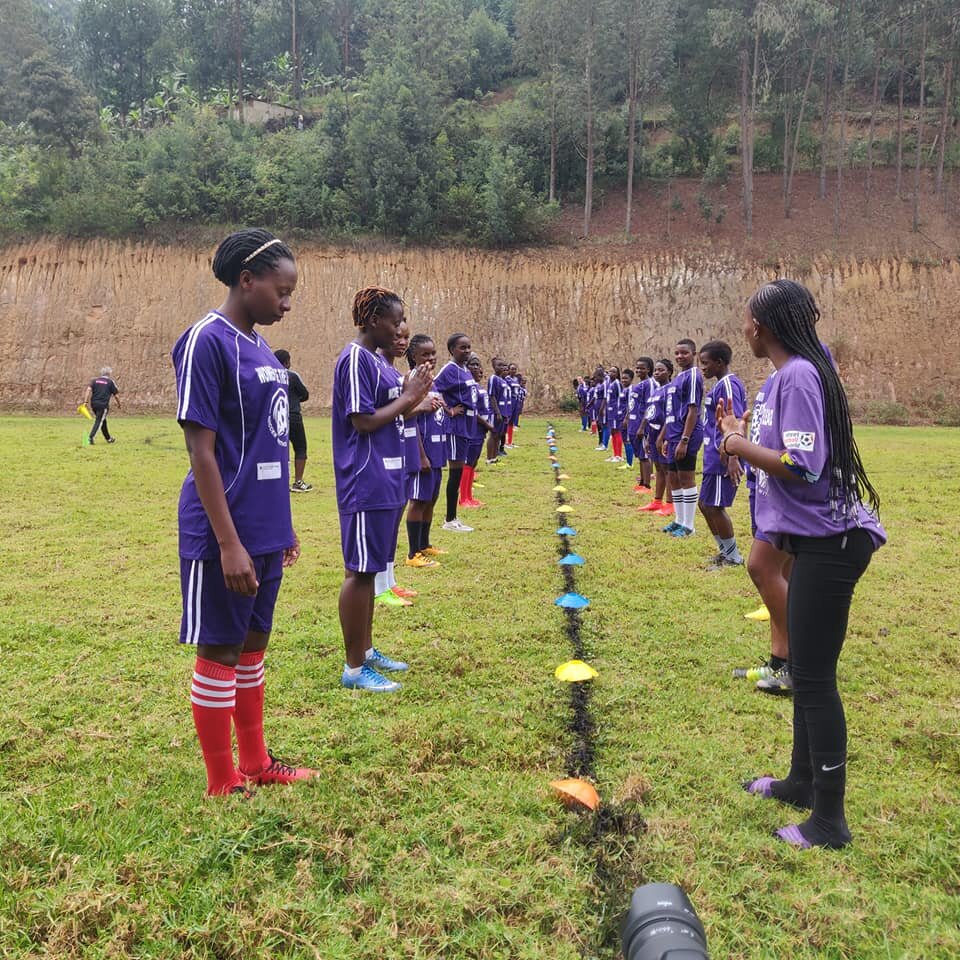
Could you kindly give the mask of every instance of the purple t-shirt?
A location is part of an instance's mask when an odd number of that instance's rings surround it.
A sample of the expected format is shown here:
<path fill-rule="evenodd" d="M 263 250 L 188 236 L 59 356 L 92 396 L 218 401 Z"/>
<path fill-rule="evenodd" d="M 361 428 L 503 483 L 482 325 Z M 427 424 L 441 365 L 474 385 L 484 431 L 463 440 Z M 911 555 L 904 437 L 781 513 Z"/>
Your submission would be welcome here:
<path fill-rule="evenodd" d="M 877 547 L 886 541 L 886 533 L 873 515 L 859 501 L 849 510 L 833 497 L 831 489 L 833 469 L 821 381 L 815 367 L 806 359 L 794 355 L 777 371 L 768 378 L 762 390 L 763 398 L 756 406 L 751 435 L 760 446 L 782 452 L 782 459 L 798 479 L 781 480 L 755 467 L 755 519 L 758 530 L 767 535 L 776 546 L 781 546 L 783 535 L 828 537 L 859 527 L 866 529 Z"/>
<path fill-rule="evenodd" d="M 661 385 L 654 382 L 654 386 L 649 395 L 646 406 L 641 413 L 641 418 L 646 420 L 644 435 L 648 441 L 651 452 L 656 452 L 656 441 L 663 426 L 665 415 L 666 396 L 668 384 Z"/>
<path fill-rule="evenodd" d="M 734 413 L 738 418 L 742 418 L 746 408 L 746 398 L 745 387 L 736 375 L 729 374 L 719 379 L 704 401 L 703 424 L 703 475 L 722 475 L 726 473 L 726 467 L 721 461 L 721 453 L 719 447 L 720 437 L 716 422 L 717 401 L 723 400 L 725 412 Z"/>
<path fill-rule="evenodd" d="M 423 413 L 418 416 L 418 426 L 423 443 L 432 467 L 436 469 L 443 468 L 447 463 L 449 419 L 443 407 L 432 413 Z M 434 391 L 431 395 L 439 397 Z"/>
<path fill-rule="evenodd" d="M 666 440 L 672 445 L 680 441 L 684 434 L 684 428 L 688 410 L 691 405 L 697 407 L 697 418 L 687 447 L 688 455 L 699 450 L 703 439 L 703 426 L 700 413 L 704 395 L 704 384 L 702 375 L 698 367 L 691 367 L 680 372 L 675 379 L 667 385 L 665 413 L 666 431 Z"/>
<path fill-rule="evenodd" d="M 332 434 L 334 470 L 339 513 L 400 508 L 405 502 L 404 471 L 404 421 L 400 416 L 369 433 L 357 432 L 350 418 L 354 414 L 371 414 L 400 397 L 402 377 L 379 356 L 354 341 L 342 350 L 335 367 L 332 406 Z"/>
<path fill-rule="evenodd" d="M 474 436 L 478 397 L 477 386 L 469 371 L 451 360 L 447 362 L 434 379 L 434 390 L 440 393 L 449 408 L 459 405 L 465 406 L 465 413 L 449 418 L 449 433 L 459 437 L 470 438 Z"/>
<path fill-rule="evenodd" d="M 490 404 L 488 391 L 480 384 L 478 384 L 478 407 L 477 412 L 478 420 L 481 418 L 492 426 L 493 419 Z M 477 436 L 483 436 L 485 432 L 478 422 L 477 425 Z"/>
<path fill-rule="evenodd" d="M 508 419 L 512 416 L 513 408 L 513 395 L 509 383 L 497 374 L 493 374 L 488 378 L 487 387 L 489 397 L 496 401 L 500 415 L 504 419 Z"/>
<path fill-rule="evenodd" d="M 213 310 L 178 339 L 171 353 L 178 383 L 177 421 L 195 423 L 216 433 L 214 453 L 223 481 L 228 508 L 241 542 L 252 557 L 281 551 L 294 545 L 289 488 L 288 435 L 289 421 L 288 374 L 265 341 L 255 332 L 248 337 L 221 314 Z M 179 550 L 181 558 L 203 560 L 220 557 L 219 547 L 190 471 L 183 484 L 178 508 Z"/>
<path fill-rule="evenodd" d="M 622 386 L 620 380 L 609 380 L 605 386 L 604 395 L 605 408 L 604 417 L 604 423 L 610 429 L 619 429 L 619 425 L 622 421 L 617 419 L 622 391 Z"/>

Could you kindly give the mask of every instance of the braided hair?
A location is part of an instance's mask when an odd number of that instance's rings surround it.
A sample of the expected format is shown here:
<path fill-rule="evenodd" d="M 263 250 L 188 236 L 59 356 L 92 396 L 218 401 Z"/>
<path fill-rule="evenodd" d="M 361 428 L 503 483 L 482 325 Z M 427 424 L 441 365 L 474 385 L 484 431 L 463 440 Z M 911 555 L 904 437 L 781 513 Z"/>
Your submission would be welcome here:
<path fill-rule="evenodd" d="M 406 352 L 406 357 L 411 370 L 415 368 L 416 364 L 414 359 L 416 351 L 427 343 L 434 343 L 433 338 L 425 334 L 415 334 L 410 338 Z"/>
<path fill-rule="evenodd" d="M 753 318 L 767 328 L 790 354 L 801 356 L 814 366 L 819 376 L 824 397 L 826 421 L 831 444 L 832 470 L 830 493 L 833 503 L 842 505 L 844 515 L 850 515 L 866 495 L 874 512 L 879 516 L 880 497 L 867 476 L 855 438 L 846 395 L 840 380 L 817 335 L 815 326 L 821 315 L 809 290 L 795 281 L 779 279 L 766 284 L 754 293 L 748 303 Z"/>
<path fill-rule="evenodd" d="M 654 360 L 650 357 L 646 356 L 641 356 L 637 358 L 637 366 L 642 363 L 646 365 L 648 373 L 648 376 L 652 376 L 654 366 L 655 366 Z"/>
<path fill-rule="evenodd" d="M 388 289 L 376 286 L 372 286 L 361 289 L 356 293 L 353 301 L 352 310 L 353 321 L 356 326 L 364 327 L 376 317 L 381 315 L 393 305 L 403 306 L 403 301 L 399 295 Z"/>
<path fill-rule="evenodd" d="M 665 367 L 668 371 L 672 379 L 674 371 L 674 364 L 670 359 L 662 358 L 656 362 Z"/>
<path fill-rule="evenodd" d="M 213 258 L 212 269 L 215 277 L 226 286 L 233 287 L 237 285 L 242 271 L 247 270 L 258 276 L 276 268 L 280 261 L 284 259 L 294 260 L 294 255 L 287 245 L 266 230 L 257 228 L 248 228 L 231 234 L 221 241 Z"/>

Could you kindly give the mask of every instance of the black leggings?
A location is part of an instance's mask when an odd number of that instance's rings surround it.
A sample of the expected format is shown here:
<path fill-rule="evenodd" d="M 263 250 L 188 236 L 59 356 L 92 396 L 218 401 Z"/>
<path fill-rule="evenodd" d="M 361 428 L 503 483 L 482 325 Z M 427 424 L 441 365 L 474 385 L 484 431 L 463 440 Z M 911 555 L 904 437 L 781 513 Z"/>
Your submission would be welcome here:
<path fill-rule="evenodd" d="M 110 436 L 107 424 L 107 418 L 108 408 L 92 408 L 95 415 L 95 420 L 89 436 L 91 443 L 97 434 L 98 430 L 102 431 L 104 438 L 110 441 Z"/>
<path fill-rule="evenodd" d="M 794 558 L 789 583 L 787 613 L 791 668 L 794 689 L 793 752 L 790 778 L 796 782 L 812 783 L 816 794 L 822 791 L 842 798 L 845 788 L 847 734 L 843 706 L 837 689 L 836 668 L 846 632 L 851 602 L 856 584 L 867 568 L 874 550 L 873 540 L 865 530 L 854 529 L 844 534 L 826 538 L 788 537 L 784 547 Z"/>
<path fill-rule="evenodd" d="M 448 471 L 448 478 L 446 488 L 446 521 L 449 522 L 457 519 L 457 511 L 460 485 L 463 469 L 462 465 L 457 467 L 450 467 Z"/>

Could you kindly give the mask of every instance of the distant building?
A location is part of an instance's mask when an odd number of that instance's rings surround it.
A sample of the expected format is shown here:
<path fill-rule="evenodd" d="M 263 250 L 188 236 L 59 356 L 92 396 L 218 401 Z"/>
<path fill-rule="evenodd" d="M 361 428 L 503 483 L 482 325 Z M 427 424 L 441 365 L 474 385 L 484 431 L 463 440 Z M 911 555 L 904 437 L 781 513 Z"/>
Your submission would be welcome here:
<path fill-rule="evenodd" d="M 298 114 L 297 109 L 280 104 L 251 97 L 245 97 L 242 118 L 238 106 L 234 104 L 231 109 L 231 117 L 236 120 L 242 120 L 245 124 L 264 126 L 270 123 L 283 125 L 287 123 L 296 125 Z"/>

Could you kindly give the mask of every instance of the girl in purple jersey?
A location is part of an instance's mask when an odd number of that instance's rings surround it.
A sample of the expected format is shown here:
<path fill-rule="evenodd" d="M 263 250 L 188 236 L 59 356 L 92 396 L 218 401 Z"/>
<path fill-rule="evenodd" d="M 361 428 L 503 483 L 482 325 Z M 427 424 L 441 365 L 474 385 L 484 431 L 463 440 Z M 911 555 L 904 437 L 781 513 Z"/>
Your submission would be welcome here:
<path fill-rule="evenodd" d="M 267 751 L 263 732 L 264 660 L 283 571 L 297 561 L 301 548 L 292 527 L 289 490 L 287 373 L 255 328 L 278 323 L 289 309 L 298 278 L 293 255 L 287 246 L 265 230 L 249 229 L 229 235 L 217 248 L 212 265 L 215 277 L 229 289 L 225 302 L 180 336 L 173 350 L 178 396 L 177 420 L 182 427 L 191 466 L 179 499 L 179 529 L 183 615 L 180 642 L 197 646 L 190 696 L 194 720 L 206 768 L 208 795 L 249 794 L 247 784 L 287 784 L 316 777 L 316 771 L 283 763 Z M 232 726 L 238 743 L 238 764 L 233 761 Z"/>
<path fill-rule="evenodd" d="M 666 388 L 673 374 L 673 362 L 664 357 L 653 365 L 653 378 L 657 386 L 650 391 L 639 429 L 642 444 L 655 470 L 654 496 L 650 502 L 638 508 L 639 512 L 650 512 L 662 516 L 670 516 L 674 513 L 668 482 L 668 466 L 657 445 L 658 438 L 663 428 L 665 413 Z"/>
<path fill-rule="evenodd" d="M 851 840 L 844 809 L 847 738 L 844 713 L 836 682 L 836 666 L 845 637 L 853 591 L 876 549 L 887 539 L 878 519 L 879 498 L 866 473 L 857 447 L 844 389 L 817 337 L 815 325 L 820 315 L 810 291 L 794 281 L 776 280 L 761 287 L 749 301 L 742 330 L 755 356 L 769 359 L 776 369 L 764 386 L 764 399 L 757 412 L 756 442 L 746 439 L 746 423 L 718 403 L 717 417 L 723 455 L 741 457 L 756 470 L 756 523 L 760 532 L 793 556 L 787 599 L 787 619 L 794 690 L 793 747 L 790 771 L 785 779 L 761 777 L 743 785 L 749 793 L 775 799 L 812 812 L 804 822 L 777 830 L 776 837 L 798 848 L 846 846 Z"/>

